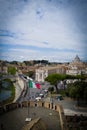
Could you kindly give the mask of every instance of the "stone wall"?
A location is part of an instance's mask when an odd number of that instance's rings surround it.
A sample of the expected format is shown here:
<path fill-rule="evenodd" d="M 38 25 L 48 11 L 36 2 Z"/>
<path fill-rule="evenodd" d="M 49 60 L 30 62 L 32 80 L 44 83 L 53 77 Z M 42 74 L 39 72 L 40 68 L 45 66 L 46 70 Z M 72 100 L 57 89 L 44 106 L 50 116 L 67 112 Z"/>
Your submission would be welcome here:
<path fill-rule="evenodd" d="M 24 83 L 23 79 L 21 79 L 18 75 L 17 80 L 17 81 L 22 90 L 24 89 Z"/>
<path fill-rule="evenodd" d="M 17 101 L 22 97 L 20 96 L 24 96 L 25 95 L 27 91 L 27 87 L 25 82 L 21 77 L 17 76 L 16 80 L 18 85 L 20 88 L 21 89 L 19 93 L 20 93 L 18 97 L 18 94 L 15 95 L 15 98 L 13 102 Z M 18 91 L 17 89 L 16 91 Z M 16 86 L 16 85 L 15 84 L 15 86 Z"/>

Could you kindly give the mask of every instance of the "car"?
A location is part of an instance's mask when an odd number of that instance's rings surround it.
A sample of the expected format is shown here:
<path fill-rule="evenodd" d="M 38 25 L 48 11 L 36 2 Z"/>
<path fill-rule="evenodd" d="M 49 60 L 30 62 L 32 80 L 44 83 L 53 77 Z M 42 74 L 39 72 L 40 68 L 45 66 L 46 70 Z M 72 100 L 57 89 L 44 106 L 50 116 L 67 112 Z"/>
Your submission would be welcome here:
<path fill-rule="evenodd" d="M 36 97 L 35 99 L 38 101 L 42 100 L 41 99 L 41 97 Z"/>
<path fill-rule="evenodd" d="M 43 91 L 48 92 L 48 90 L 46 89 Z"/>
<path fill-rule="evenodd" d="M 44 94 L 40 93 L 39 95 L 42 99 L 44 96 Z"/>
<path fill-rule="evenodd" d="M 59 101 L 64 99 L 63 98 L 62 95 L 58 95 L 57 97 L 56 95 L 56 99 Z"/>
<path fill-rule="evenodd" d="M 42 82 L 38 82 L 41 84 L 39 85 L 44 85 L 46 83 Z"/>

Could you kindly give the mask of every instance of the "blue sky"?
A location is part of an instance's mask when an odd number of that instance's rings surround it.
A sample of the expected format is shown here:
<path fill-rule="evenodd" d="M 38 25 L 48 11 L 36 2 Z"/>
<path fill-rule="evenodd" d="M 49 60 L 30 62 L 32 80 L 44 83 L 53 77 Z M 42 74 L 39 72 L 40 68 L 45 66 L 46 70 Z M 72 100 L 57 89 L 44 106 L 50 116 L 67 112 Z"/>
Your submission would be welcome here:
<path fill-rule="evenodd" d="M 87 60 L 87 55 L 86 51 L 87 45 L 87 0 L 0 0 L 0 59 L 5 60 L 11 61 L 16 60 L 16 61 L 33 60 L 43 60 L 41 59 L 52 61 L 63 62 L 72 61 L 73 58 L 78 54 L 79 57 L 83 60 Z"/>

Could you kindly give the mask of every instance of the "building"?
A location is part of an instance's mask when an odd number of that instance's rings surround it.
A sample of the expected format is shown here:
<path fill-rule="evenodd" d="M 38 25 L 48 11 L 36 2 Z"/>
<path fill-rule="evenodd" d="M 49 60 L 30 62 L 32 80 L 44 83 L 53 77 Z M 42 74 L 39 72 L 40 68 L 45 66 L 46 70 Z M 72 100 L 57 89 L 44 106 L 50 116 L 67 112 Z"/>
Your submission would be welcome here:
<path fill-rule="evenodd" d="M 56 66 L 49 66 L 41 67 L 38 69 L 36 69 L 35 78 L 36 81 L 40 82 L 44 82 L 44 79 L 50 74 L 56 73 L 61 74 L 65 74 L 66 72 L 66 67 L 63 65 L 58 65 Z"/>
<path fill-rule="evenodd" d="M 7 74 L 8 72 L 8 67 L 6 66 L 0 66 L 0 73 L 4 73 Z"/>
<path fill-rule="evenodd" d="M 44 79 L 50 74 L 58 73 L 59 74 L 63 74 L 74 75 L 78 75 L 87 74 L 87 65 L 81 61 L 79 57 L 78 56 L 77 54 L 76 56 L 72 62 L 68 64 L 62 64 L 54 66 L 49 66 L 41 67 L 37 69 L 36 68 L 35 75 L 35 80 L 39 82 L 44 82 Z"/>
<path fill-rule="evenodd" d="M 86 65 L 82 62 L 78 56 L 77 54 L 76 56 L 72 62 L 70 63 L 66 72 L 66 74 L 72 75 L 76 75 L 87 74 L 87 72 Z"/>

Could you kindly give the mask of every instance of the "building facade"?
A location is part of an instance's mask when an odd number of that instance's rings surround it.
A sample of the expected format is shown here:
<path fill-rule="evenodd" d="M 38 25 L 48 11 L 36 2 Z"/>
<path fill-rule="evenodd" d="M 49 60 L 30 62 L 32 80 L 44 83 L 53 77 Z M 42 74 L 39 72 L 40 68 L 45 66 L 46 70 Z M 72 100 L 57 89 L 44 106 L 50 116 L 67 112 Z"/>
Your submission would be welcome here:
<path fill-rule="evenodd" d="M 50 74 L 58 73 L 59 74 L 65 74 L 66 72 L 66 67 L 62 65 L 58 65 L 53 67 L 51 66 L 42 67 L 38 69 L 36 69 L 35 78 L 35 80 L 39 82 L 44 82 L 45 78 Z"/>
<path fill-rule="evenodd" d="M 87 72 L 86 65 L 82 62 L 78 56 L 77 54 L 76 56 L 72 62 L 70 63 L 66 72 L 66 74 L 73 75 L 78 75 L 87 74 Z"/>

